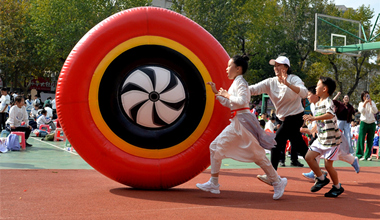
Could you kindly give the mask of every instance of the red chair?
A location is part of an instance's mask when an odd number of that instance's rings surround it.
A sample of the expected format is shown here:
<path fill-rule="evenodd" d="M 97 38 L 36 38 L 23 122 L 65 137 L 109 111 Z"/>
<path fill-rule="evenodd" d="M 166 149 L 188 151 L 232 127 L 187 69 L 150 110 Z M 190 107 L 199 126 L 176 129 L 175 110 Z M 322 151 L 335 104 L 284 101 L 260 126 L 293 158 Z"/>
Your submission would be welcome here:
<path fill-rule="evenodd" d="M 287 151 L 288 152 L 291 152 L 291 145 L 289 140 L 288 140 L 286 145 L 285 152 L 284 152 L 286 156 Z"/>
<path fill-rule="evenodd" d="M 65 133 L 64 133 L 62 128 L 58 128 L 55 130 L 54 141 L 66 141 L 67 138 L 66 137 Z"/>
<path fill-rule="evenodd" d="M 48 125 L 42 125 L 44 124 L 40 125 L 39 130 L 44 130 L 48 132 L 49 134 L 51 130 L 50 131 L 50 126 Z"/>
<path fill-rule="evenodd" d="M 371 159 L 373 155 L 374 157 L 375 155 L 376 159 L 379 159 L 379 146 L 373 146 L 371 155 Z"/>
<path fill-rule="evenodd" d="M 23 132 L 18 132 L 14 131 L 16 132 L 11 132 L 11 134 L 14 134 L 19 136 L 20 138 L 19 137 L 20 142 L 20 146 L 21 146 L 23 150 L 26 150 L 26 146 L 25 133 Z"/>

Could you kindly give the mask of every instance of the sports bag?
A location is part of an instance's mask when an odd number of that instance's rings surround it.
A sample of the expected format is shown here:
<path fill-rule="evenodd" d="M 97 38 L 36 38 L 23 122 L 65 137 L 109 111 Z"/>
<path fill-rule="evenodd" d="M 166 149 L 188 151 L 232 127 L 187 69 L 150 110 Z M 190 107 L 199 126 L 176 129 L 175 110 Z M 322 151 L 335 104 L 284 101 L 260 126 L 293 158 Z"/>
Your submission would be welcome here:
<path fill-rule="evenodd" d="M 19 136 L 15 134 L 10 134 L 7 138 L 5 145 L 6 145 L 8 150 L 13 151 L 20 151 L 20 149 Z"/>
<path fill-rule="evenodd" d="M 49 133 L 51 134 L 47 134 L 42 140 L 47 141 L 53 141 L 54 139 L 55 133 Z"/>

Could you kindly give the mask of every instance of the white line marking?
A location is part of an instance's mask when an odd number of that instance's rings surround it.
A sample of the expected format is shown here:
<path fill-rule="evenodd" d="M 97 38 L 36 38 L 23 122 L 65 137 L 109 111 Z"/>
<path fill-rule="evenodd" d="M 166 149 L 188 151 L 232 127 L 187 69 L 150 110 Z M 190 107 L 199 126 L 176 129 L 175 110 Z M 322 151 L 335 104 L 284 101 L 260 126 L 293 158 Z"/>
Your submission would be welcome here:
<path fill-rule="evenodd" d="M 34 137 L 30 137 L 41 142 L 42 143 L 47 144 L 54 147 L 69 153 L 79 156 L 78 154 L 70 151 L 67 151 L 65 148 L 67 147 L 63 148 L 59 147 L 47 142 L 42 141 L 39 139 Z"/>

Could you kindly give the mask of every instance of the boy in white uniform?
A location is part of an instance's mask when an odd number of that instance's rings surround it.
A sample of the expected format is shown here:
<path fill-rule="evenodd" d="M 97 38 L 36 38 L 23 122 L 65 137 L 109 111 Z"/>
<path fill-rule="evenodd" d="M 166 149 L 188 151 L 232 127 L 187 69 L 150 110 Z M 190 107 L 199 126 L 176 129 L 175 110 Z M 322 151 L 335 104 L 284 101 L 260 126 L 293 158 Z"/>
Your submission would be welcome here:
<path fill-rule="evenodd" d="M 334 106 L 333 102 L 329 97 L 335 91 L 336 85 L 335 81 L 328 77 L 320 77 L 316 89 L 316 93 L 321 99 L 315 104 L 315 116 L 308 115 L 304 115 L 304 120 L 312 122 L 313 121 L 317 121 L 317 129 L 318 137 L 309 148 L 309 150 L 306 155 L 306 161 L 317 177 L 314 185 L 311 189 L 311 192 L 317 192 L 330 182 L 328 178 L 324 176 L 316 160 L 317 156 L 323 155 L 325 159 L 325 167 L 333 181 L 333 185 L 331 190 L 325 194 L 325 197 L 336 197 L 345 191 L 339 182 L 338 175 L 333 166 L 333 162 L 338 159 L 339 145 L 341 141 L 341 134 L 337 125 L 334 113 Z"/>

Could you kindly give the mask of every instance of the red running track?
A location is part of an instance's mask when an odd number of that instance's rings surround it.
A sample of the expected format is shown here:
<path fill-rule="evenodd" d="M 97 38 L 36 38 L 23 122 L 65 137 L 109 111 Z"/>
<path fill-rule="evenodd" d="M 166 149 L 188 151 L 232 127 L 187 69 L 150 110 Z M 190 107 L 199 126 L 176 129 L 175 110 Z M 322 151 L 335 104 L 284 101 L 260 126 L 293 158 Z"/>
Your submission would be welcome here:
<path fill-rule="evenodd" d="M 319 192 L 311 193 L 310 188 L 313 184 L 302 177 L 300 172 L 308 172 L 309 168 L 280 168 L 279 172 L 281 176 L 289 178 L 285 194 L 281 199 L 276 201 L 272 199 L 273 189 L 255 178 L 257 174 L 262 174 L 261 169 L 244 169 L 222 170 L 220 178 L 221 194 L 217 195 L 201 191 L 195 187 L 195 183 L 208 181 L 210 174 L 208 170 L 186 183 L 171 189 L 159 191 L 139 190 L 122 185 L 107 178 L 94 170 L 0 170 L 0 190 L 1 206 L 0 219 L 68 219 L 72 220 L 79 219 L 186 219 L 297 219 L 380 219 L 380 167 L 362 167 L 361 174 L 356 174 L 351 167 L 337 168 L 342 185 L 346 190 L 339 198 L 326 198 L 322 195 L 331 188 L 331 183 Z"/>

